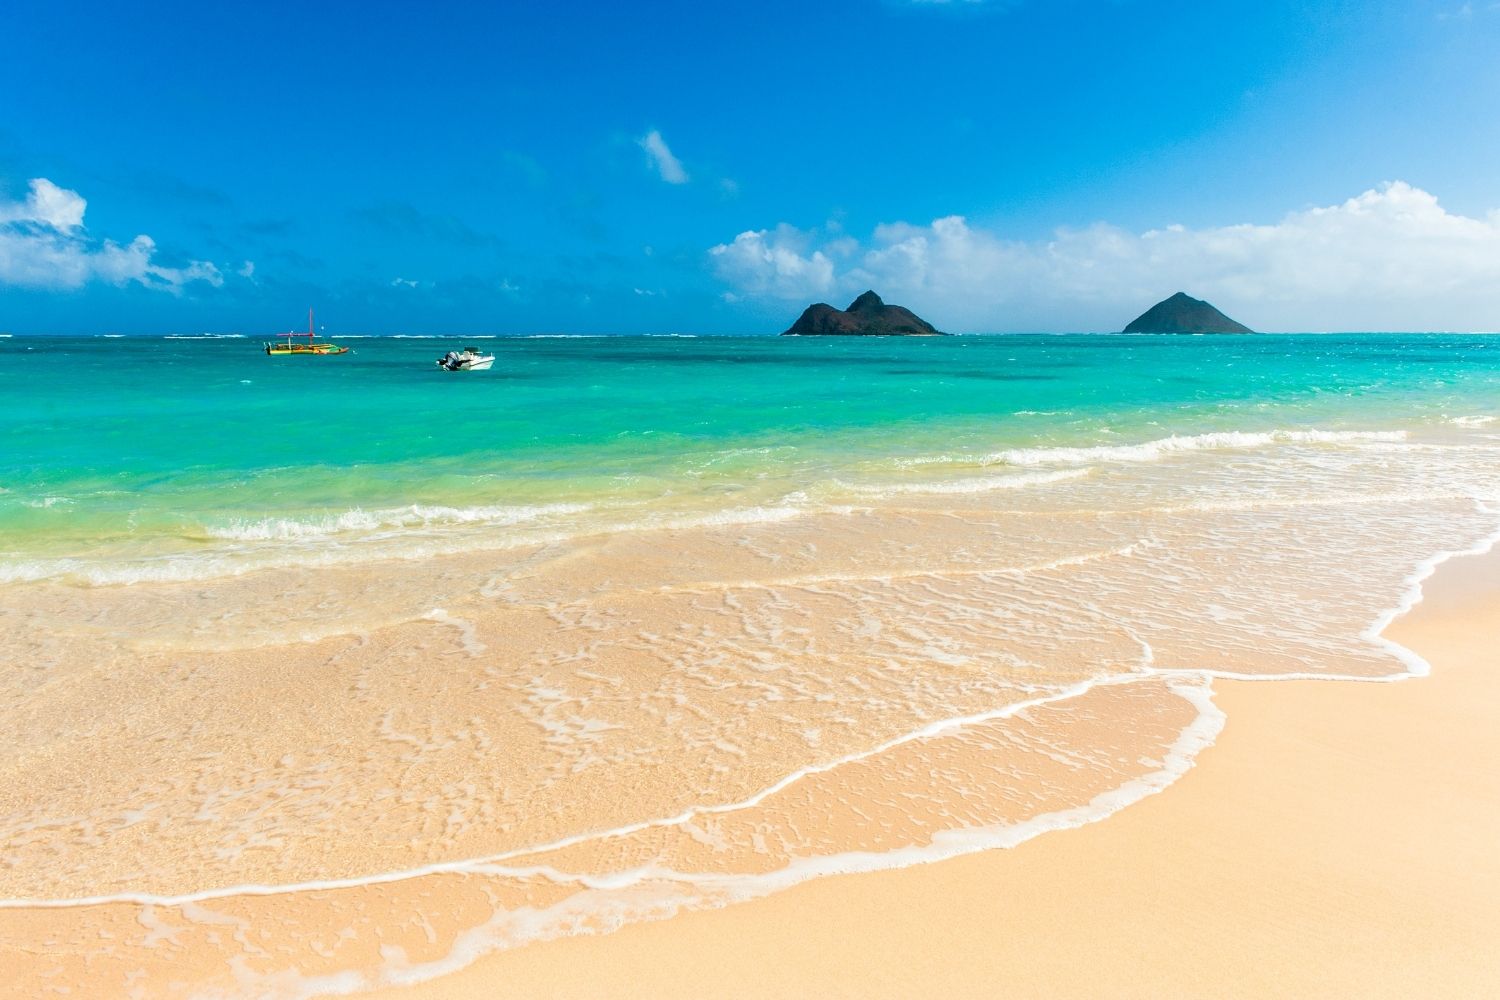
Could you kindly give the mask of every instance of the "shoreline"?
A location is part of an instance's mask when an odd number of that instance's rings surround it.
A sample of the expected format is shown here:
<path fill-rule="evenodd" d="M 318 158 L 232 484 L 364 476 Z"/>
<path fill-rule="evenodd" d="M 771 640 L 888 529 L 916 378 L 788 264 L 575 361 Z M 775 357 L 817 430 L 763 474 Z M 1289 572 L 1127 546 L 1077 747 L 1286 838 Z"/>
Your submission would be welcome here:
<path fill-rule="evenodd" d="M 1223 732 L 1166 794 L 1148 796 L 1104 821 L 1056 831 L 1018 846 L 904 868 L 816 879 L 761 899 L 625 927 L 604 936 L 556 939 L 485 956 L 463 969 L 423 983 L 361 994 L 386 1000 L 424 1000 L 494 994 L 557 996 L 627 995 L 900 996 L 934 991 L 982 996 L 1004 983 L 1018 995 L 1263 995 L 1270 990 L 1305 995 L 1470 995 L 1500 977 L 1500 954 L 1483 930 L 1500 925 L 1500 863 L 1488 857 L 1488 846 L 1500 840 L 1500 790 L 1484 777 L 1500 771 L 1500 738 L 1489 733 L 1479 709 L 1500 699 L 1500 676 L 1486 676 L 1491 621 L 1500 621 L 1500 551 L 1442 557 L 1414 575 L 1411 600 L 1371 630 L 1433 665 L 1417 684 L 1332 684 L 1281 678 L 1283 685 L 1215 677 L 1216 702 L 1229 718 Z M 1186 947 L 1192 960 L 1185 963 L 1155 952 Z M 1458 770 L 1469 784 L 1438 778 Z"/>
<path fill-rule="evenodd" d="M 1199 717 L 1167 752 L 1168 766 L 1131 782 L 1132 798 L 1123 787 L 1111 795 L 1111 806 L 1098 815 L 1046 814 L 1037 818 L 1038 828 L 982 850 L 1013 849 L 1046 833 L 1072 829 L 1104 821 L 1122 810 L 1173 786 L 1194 768 L 1199 755 L 1216 744 L 1228 717 L 1217 703 L 1217 682 L 1322 681 L 1386 684 L 1425 678 L 1431 674 L 1431 663 L 1419 652 L 1387 635 L 1388 630 L 1426 602 L 1428 584 L 1441 567 L 1459 561 L 1500 557 L 1500 528 L 1466 549 L 1442 551 L 1420 562 L 1407 578 L 1397 605 L 1378 616 L 1361 637 L 1382 647 L 1407 668 L 1405 672 L 1380 677 L 1314 673 L 1248 674 L 1205 669 L 1164 669 L 1148 666 L 1141 673 L 1105 676 L 978 714 L 937 721 L 852 755 L 800 769 L 762 788 L 745 800 L 692 810 L 681 815 L 642 821 L 617 830 L 582 833 L 554 842 L 494 854 L 342 879 L 327 879 L 281 884 L 236 884 L 181 894 L 120 893 L 70 898 L 0 898 L 0 910 L 70 909 L 115 904 L 179 906 L 225 898 L 278 896 L 397 883 L 441 874 L 460 874 L 484 869 L 511 858 L 531 856 L 607 836 L 676 824 L 700 815 L 735 811 L 759 802 L 806 777 L 831 771 L 848 763 L 871 758 L 903 744 L 988 721 L 1009 718 L 1032 708 L 1075 699 L 1098 687 L 1142 682 L 1145 678 L 1161 678 L 1199 708 Z M 974 852 L 964 852 L 889 868 L 883 867 L 836 873 L 861 874 L 950 861 Z M 791 879 L 776 892 L 821 876 Z M 1486 503 L 1475 501 L 1480 511 L 1492 512 Z M 1092 805 L 1074 811 L 1087 813 Z"/>
<path fill-rule="evenodd" d="M 22 831 L 9 858 L 0 936 L 29 992 L 108 981 L 172 995 L 288 996 L 671 995 L 984 995 L 999 980 L 1036 994 L 1087 994 L 1160 942 L 1141 937 L 1122 953 L 1100 945 L 1145 926 L 1235 974 L 1205 990 L 1219 996 L 1249 979 L 1243 948 L 1302 973 L 1332 961 L 1295 952 L 1305 938 L 1343 955 L 1342 870 L 1305 865 L 1305 857 L 1351 861 L 1399 889 L 1397 911 L 1421 912 L 1425 890 L 1488 860 L 1394 865 L 1361 835 L 1436 815 L 1400 761 L 1424 760 L 1430 773 L 1495 753 L 1487 734 L 1433 756 L 1456 726 L 1442 714 L 1496 698 L 1457 690 L 1445 671 L 1474 659 L 1486 635 L 1439 653 L 1444 633 L 1500 618 L 1496 560 L 1468 558 L 1498 541 L 1495 473 L 1483 441 L 1356 443 L 1327 452 L 1310 441 L 1224 463 L 1196 434 L 1180 469 L 1128 462 L 1088 484 L 999 506 L 918 499 L 849 515 L 693 526 L 666 557 L 638 531 L 527 556 L 423 561 L 418 576 L 274 575 L 203 590 L 181 615 L 172 588 L 66 593 L 21 589 L 12 644 L 41 635 L 61 611 L 104 628 L 43 650 L 50 674 L 30 719 L 7 801 L 81 817 Z M 305 635 L 275 661 L 255 643 L 202 644 L 219 629 L 261 638 L 257 607 L 298 595 L 276 633 L 359 608 L 377 588 L 383 613 L 433 609 L 336 639 Z M 1328 734 L 1399 757 L 1309 788 L 1327 746 L 1286 745 L 1287 735 Z M 1439 726 L 1408 732 L 1410 687 L 1387 682 L 1429 675 L 1428 656 L 1443 679 Z M 1446 833 L 1500 840 L 1500 803 L 1417 838 L 1458 859 Z M 1460 921 L 1437 936 L 1476 953 L 1466 929 L 1500 923 L 1494 905 L 1454 890 Z M 1320 915 L 1288 941 L 1255 940 L 1256 917 L 1286 927 L 1286 896 Z M 152 710 L 167 728 L 98 718 L 93 689 Z M 101 738 L 122 767 L 81 785 L 67 769 Z M 1150 963 L 1108 993 L 1184 991 Z M 1378 929 L 1402 926 L 1364 889 L 1344 909 Z M 1361 963 L 1376 969 L 1410 947 L 1391 933 Z M 1485 792 L 1500 761 L 1464 778 L 1452 801 Z M 1367 789 L 1329 819 L 1329 791 Z M 1308 822 L 1349 845 L 1298 842 Z M 1074 989 L 1078 954 L 1106 956 Z M 1225 884 L 1243 869 L 1256 875 L 1251 890 Z M 1212 761 L 1221 778 L 1181 780 Z M 159 754 L 167 730 L 180 733 L 170 758 Z M 266 735 L 246 743 L 247 712 Z M 1299 845 L 1262 864 L 1267 845 Z M 1500 899 L 1500 874 L 1480 887 Z"/>

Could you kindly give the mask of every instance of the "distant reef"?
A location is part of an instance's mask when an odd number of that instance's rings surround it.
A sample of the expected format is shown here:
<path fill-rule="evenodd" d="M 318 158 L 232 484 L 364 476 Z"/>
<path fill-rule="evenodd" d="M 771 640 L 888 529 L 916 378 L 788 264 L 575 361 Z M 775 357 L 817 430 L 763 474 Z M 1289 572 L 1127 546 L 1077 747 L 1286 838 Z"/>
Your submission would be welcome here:
<path fill-rule="evenodd" d="M 1208 302 L 1190 297 L 1181 291 L 1153 306 L 1125 327 L 1124 333 L 1163 333 L 1208 334 L 1251 333 L 1250 329 L 1228 317 Z"/>
<path fill-rule="evenodd" d="M 904 307 L 886 304 L 872 289 L 860 295 L 844 310 L 839 310 L 825 303 L 819 303 L 809 306 L 792 326 L 781 336 L 943 336 L 940 331 Z"/>

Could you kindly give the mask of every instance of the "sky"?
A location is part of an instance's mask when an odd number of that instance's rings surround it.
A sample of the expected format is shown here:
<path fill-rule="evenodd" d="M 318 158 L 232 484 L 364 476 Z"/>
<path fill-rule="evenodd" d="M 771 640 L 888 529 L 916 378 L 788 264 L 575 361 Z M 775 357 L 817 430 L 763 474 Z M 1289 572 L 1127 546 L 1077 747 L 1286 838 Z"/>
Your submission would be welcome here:
<path fill-rule="evenodd" d="M 951 332 L 1114 330 L 1176 290 L 1205 298 L 1256 330 L 1500 330 L 1500 2 L 1150 2 L 1146 0 L 844 0 L 742 3 L 522 3 L 114 4 L 6 0 L 0 66 L 0 333 L 279 332 L 302 324 L 311 305 L 327 333 L 777 333 L 814 300 L 842 306 L 868 286 Z"/>

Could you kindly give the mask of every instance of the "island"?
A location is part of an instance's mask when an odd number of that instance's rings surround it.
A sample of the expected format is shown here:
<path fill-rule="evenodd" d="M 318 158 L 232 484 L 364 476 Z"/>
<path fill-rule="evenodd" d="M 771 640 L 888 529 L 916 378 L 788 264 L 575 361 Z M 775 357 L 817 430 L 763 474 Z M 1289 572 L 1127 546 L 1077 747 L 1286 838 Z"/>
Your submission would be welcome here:
<path fill-rule="evenodd" d="M 1229 318 L 1208 302 L 1178 292 L 1153 306 L 1124 328 L 1124 333 L 1162 333 L 1205 334 L 1252 333 L 1249 328 Z"/>
<path fill-rule="evenodd" d="M 886 304 L 873 290 L 868 290 L 859 296 L 844 310 L 839 310 L 826 303 L 819 303 L 809 306 L 792 326 L 783 332 L 781 336 L 941 336 L 946 335 L 904 307 Z"/>

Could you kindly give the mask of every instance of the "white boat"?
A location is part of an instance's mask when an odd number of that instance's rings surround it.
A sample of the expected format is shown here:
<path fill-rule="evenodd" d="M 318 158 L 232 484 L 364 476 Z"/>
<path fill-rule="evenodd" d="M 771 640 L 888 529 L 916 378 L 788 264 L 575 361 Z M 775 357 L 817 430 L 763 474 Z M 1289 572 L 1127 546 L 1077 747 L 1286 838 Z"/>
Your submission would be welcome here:
<path fill-rule="evenodd" d="M 447 371 L 479 371 L 488 370 L 492 365 L 495 359 L 493 355 L 481 354 L 475 347 L 467 347 L 460 351 L 450 351 L 435 362 L 439 367 Z"/>

